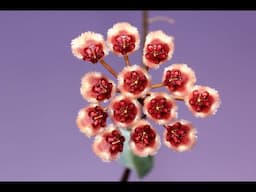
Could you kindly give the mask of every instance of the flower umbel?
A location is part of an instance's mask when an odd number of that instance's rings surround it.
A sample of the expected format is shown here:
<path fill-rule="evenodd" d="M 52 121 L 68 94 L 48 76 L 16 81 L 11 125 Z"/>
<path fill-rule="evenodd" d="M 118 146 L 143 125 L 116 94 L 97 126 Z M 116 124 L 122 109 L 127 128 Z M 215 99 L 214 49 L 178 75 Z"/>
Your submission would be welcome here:
<path fill-rule="evenodd" d="M 182 152 L 191 150 L 197 141 L 197 131 L 189 121 L 178 118 L 178 101 L 184 101 L 186 105 L 195 117 L 204 118 L 215 114 L 221 103 L 218 91 L 210 87 L 195 85 L 197 79 L 194 71 L 186 64 L 171 64 L 165 68 L 163 72 L 162 81 L 156 84 L 152 84 L 152 79 L 148 69 L 157 69 L 163 64 L 172 59 L 174 48 L 174 38 L 159 30 L 148 33 L 144 46 L 142 58 L 144 66 L 137 65 L 130 63 L 128 56 L 138 50 L 140 42 L 139 32 L 137 28 L 126 22 L 115 23 L 108 31 L 106 43 L 102 34 L 87 31 L 71 41 L 71 48 L 72 52 L 77 58 L 94 64 L 100 62 L 115 78 L 117 84 L 101 73 L 97 72 L 88 72 L 82 77 L 81 82 L 80 92 L 83 98 L 90 103 L 87 107 L 80 109 L 76 120 L 77 126 L 82 133 L 89 137 L 95 137 L 93 144 L 93 150 L 95 154 L 105 162 L 109 162 L 118 159 L 124 150 L 124 142 L 128 140 L 129 147 L 134 155 L 142 158 L 156 155 L 161 145 L 161 139 L 157 131 L 162 131 L 162 142 L 170 149 L 177 152 Z M 124 57 L 125 65 L 121 72 L 117 73 L 114 69 L 103 60 L 108 53 L 108 49 L 116 55 Z M 155 88 L 166 87 L 168 93 L 162 92 L 154 92 Z M 129 138 L 125 138 L 121 133 L 125 130 L 129 132 Z M 113 124 L 106 125 L 108 116 L 112 120 Z M 101 105 L 104 102 L 108 102 L 106 108 Z M 162 128 L 158 130 L 159 124 Z M 147 121 L 148 118 L 151 122 Z"/>

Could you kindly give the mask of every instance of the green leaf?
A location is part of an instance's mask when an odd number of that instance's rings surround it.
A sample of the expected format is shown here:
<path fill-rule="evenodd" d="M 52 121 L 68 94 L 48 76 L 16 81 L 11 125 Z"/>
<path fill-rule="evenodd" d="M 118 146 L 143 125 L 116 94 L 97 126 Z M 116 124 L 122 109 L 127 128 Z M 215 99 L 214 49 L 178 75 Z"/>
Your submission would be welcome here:
<path fill-rule="evenodd" d="M 126 167 L 127 167 L 135 171 L 139 177 L 140 178 L 142 178 L 148 174 L 152 169 L 154 164 L 154 160 L 153 156 L 141 157 L 136 156 L 131 150 L 129 144 L 130 136 L 130 132 L 127 130 L 121 129 L 121 131 L 124 137 L 125 137 L 124 148 L 120 158 L 120 162 Z"/>
<path fill-rule="evenodd" d="M 139 177 L 142 178 L 148 174 L 151 170 L 153 167 L 153 162 L 154 164 L 153 157 L 154 156 L 141 157 L 137 157 L 139 156 L 131 155 L 133 156 L 133 160 L 136 171 Z"/>

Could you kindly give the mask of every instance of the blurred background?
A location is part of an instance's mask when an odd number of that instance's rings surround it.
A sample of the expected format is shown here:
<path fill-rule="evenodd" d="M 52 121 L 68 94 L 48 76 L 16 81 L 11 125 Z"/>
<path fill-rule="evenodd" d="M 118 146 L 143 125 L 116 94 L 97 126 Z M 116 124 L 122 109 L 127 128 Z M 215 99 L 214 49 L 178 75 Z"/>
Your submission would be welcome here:
<path fill-rule="evenodd" d="M 100 65 L 93 65 L 77 59 L 72 55 L 70 48 L 71 40 L 85 31 L 93 31 L 102 33 L 106 39 L 107 30 L 117 22 L 126 21 L 137 27 L 142 33 L 142 11 L 95 11 L 0 11 L 0 18 L 0 128 L 0 181 L 118 181 L 124 169 L 119 162 L 103 163 L 91 150 L 92 139 L 86 138 L 76 127 L 75 120 L 78 110 L 88 104 L 80 95 L 80 78 L 88 71 L 101 71 L 113 80 L 111 74 Z M 188 110 L 182 102 L 178 102 L 179 110 L 179 118 L 191 121 L 198 130 L 198 141 L 194 149 L 190 152 L 180 153 L 173 152 L 163 145 L 156 156 L 153 170 L 142 181 L 256 181 L 256 138 L 256 129 L 254 119 L 256 107 L 254 100 L 256 93 L 254 84 L 256 80 L 255 70 L 256 38 L 256 11 L 149 11 L 149 18 L 157 16 L 171 17 L 175 21 L 172 25 L 161 21 L 150 24 L 149 31 L 159 29 L 174 37 L 176 49 L 172 60 L 157 70 L 150 70 L 154 83 L 160 82 L 164 68 L 173 63 L 185 63 L 195 70 L 197 77 L 197 84 L 210 86 L 218 90 L 222 100 L 222 104 L 216 115 L 203 119 L 197 119 Z M 123 59 L 111 54 L 104 59 L 119 72 L 124 66 Z M 133 64 L 141 64 L 141 49 L 129 57 Z M 129 181 L 140 181 L 133 171 Z M 164 128 L 155 125 L 161 136 Z"/>

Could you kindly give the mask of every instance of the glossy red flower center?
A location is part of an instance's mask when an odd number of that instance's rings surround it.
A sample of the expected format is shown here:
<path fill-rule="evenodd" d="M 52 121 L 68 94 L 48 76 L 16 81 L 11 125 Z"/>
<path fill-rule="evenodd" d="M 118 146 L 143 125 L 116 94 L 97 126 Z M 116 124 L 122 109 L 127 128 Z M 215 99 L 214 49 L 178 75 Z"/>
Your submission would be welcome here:
<path fill-rule="evenodd" d="M 170 113 L 172 106 L 171 102 L 168 101 L 165 97 L 159 96 L 160 97 L 153 98 L 149 103 L 148 107 L 148 111 L 151 116 L 156 119 L 168 119 L 170 115 Z"/>
<path fill-rule="evenodd" d="M 111 82 L 109 82 L 106 78 L 102 77 L 103 78 L 98 79 L 96 83 L 92 88 L 93 93 L 97 94 L 96 95 L 96 99 L 99 101 L 101 101 L 105 99 L 109 99 L 111 96 L 113 86 Z"/>
<path fill-rule="evenodd" d="M 172 69 L 174 70 L 168 70 L 166 73 L 166 74 L 163 84 L 169 88 L 171 90 L 169 91 L 173 91 L 182 90 L 180 89 L 184 88 L 184 84 L 186 83 L 187 79 L 181 72 L 181 71 L 177 69 Z"/>
<path fill-rule="evenodd" d="M 140 71 L 129 71 L 131 72 L 127 72 L 124 76 L 124 89 L 131 93 L 136 94 L 138 94 L 145 90 L 148 84 L 148 80 L 144 74 Z"/>
<path fill-rule="evenodd" d="M 109 150 L 111 154 L 117 154 L 115 153 L 121 152 L 123 151 L 123 147 L 125 139 L 125 137 L 121 135 L 119 131 L 115 130 L 114 130 L 110 133 L 108 133 L 105 137 L 106 142 L 109 144 L 110 144 L 110 146 Z"/>
<path fill-rule="evenodd" d="M 141 125 L 143 126 L 136 127 L 134 131 L 131 136 L 131 138 L 135 143 L 136 145 L 140 145 L 141 147 L 145 147 L 152 146 L 155 142 L 156 135 L 154 131 L 150 126 L 151 125 Z"/>
<path fill-rule="evenodd" d="M 130 123 L 134 120 L 136 116 L 138 111 L 134 103 L 127 99 L 123 99 L 119 101 L 115 103 L 114 103 L 113 107 L 114 115 L 114 119 L 122 123 Z"/>
<path fill-rule="evenodd" d="M 121 53 L 123 55 L 125 55 L 130 52 L 134 50 L 135 46 L 135 37 L 133 35 L 129 35 L 125 33 L 127 32 L 121 32 L 121 34 L 114 37 L 113 38 L 112 40 L 113 46 L 114 51 Z"/>
<path fill-rule="evenodd" d="M 194 90 L 192 93 L 192 97 L 189 99 L 189 103 L 195 111 L 200 112 L 208 112 L 210 109 L 214 99 L 213 98 L 207 91 L 199 92 L 198 90 Z"/>
<path fill-rule="evenodd" d="M 91 123 L 94 129 L 99 129 L 101 127 L 105 127 L 106 125 L 106 123 L 108 115 L 100 106 L 94 106 L 96 107 L 92 107 L 88 108 L 88 116 L 91 118 L 92 122 L 93 123 Z"/>
<path fill-rule="evenodd" d="M 91 45 L 85 48 L 84 49 L 82 55 L 83 53 L 83 60 L 88 61 L 95 64 L 96 63 L 104 56 L 103 46 L 100 44 L 91 44 Z"/>
<path fill-rule="evenodd" d="M 151 42 L 153 43 L 148 44 L 146 49 L 146 53 L 145 55 L 147 59 L 151 62 L 155 64 L 158 64 L 163 61 L 167 59 L 169 51 L 169 49 L 168 45 L 157 40 L 153 41 Z"/>
<path fill-rule="evenodd" d="M 188 132 L 189 134 L 190 128 L 188 126 L 184 125 L 179 122 L 176 122 L 175 124 L 171 126 L 172 125 L 166 126 L 167 133 L 166 136 L 166 140 L 170 142 L 172 145 L 176 147 L 182 144 L 186 145 L 189 141 Z"/>

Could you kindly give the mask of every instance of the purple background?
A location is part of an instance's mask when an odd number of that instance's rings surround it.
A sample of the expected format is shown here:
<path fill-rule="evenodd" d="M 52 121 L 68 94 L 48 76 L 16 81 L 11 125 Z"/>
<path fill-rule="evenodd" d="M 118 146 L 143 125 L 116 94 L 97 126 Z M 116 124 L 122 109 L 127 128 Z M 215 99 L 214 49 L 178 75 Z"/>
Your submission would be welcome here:
<path fill-rule="evenodd" d="M 82 135 L 76 127 L 75 120 L 78 110 L 87 105 L 79 94 L 80 79 L 85 72 L 94 70 L 100 71 L 113 78 L 102 66 L 85 63 L 72 56 L 70 49 L 70 41 L 82 32 L 90 30 L 102 33 L 106 38 L 106 32 L 114 23 L 122 21 L 130 22 L 141 30 L 141 11 L 0 11 L 0 18 L 0 123 L 0 181 L 118 181 L 123 169 L 122 165 L 116 162 L 110 163 L 103 163 L 91 151 L 91 140 Z M 254 83 L 256 79 L 255 71 L 256 39 L 255 11 L 150 11 L 148 16 L 170 16 L 177 22 L 172 25 L 162 22 L 155 23 L 150 26 L 150 30 L 161 29 L 175 37 L 176 50 L 173 59 L 157 71 L 151 71 L 154 83 L 160 82 L 163 68 L 172 63 L 186 63 L 195 70 L 198 79 L 197 83 L 215 88 L 220 92 L 222 104 L 217 114 L 206 119 L 198 119 L 192 116 L 183 103 L 179 102 L 179 117 L 192 121 L 198 131 L 198 142 L 193 151 L 184 153 L 176 153 L 171 151 L 163 145 L 156 157 L 154 170 L 143 181 L 256 181 L 256 175 L 256 144 L 255 109 L 254 99 L 256 95 Z M 124 64 L 122 59 L 110 54 L 105 60 L 120 71 Z M 130 57 L 131 63 L 140 63 L 140 50 Z M 133 171 L 130 181 L 138 181 L 137 175 Z M 157 127 L 161 135 L 163 128 Z"/>

